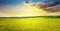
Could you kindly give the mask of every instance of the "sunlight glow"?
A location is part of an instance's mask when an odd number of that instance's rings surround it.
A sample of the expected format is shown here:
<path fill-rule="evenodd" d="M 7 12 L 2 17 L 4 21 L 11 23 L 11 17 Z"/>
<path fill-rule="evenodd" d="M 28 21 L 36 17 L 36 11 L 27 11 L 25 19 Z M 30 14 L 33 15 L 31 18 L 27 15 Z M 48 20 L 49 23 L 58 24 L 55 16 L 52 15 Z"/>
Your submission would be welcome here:
<path fill-rule="evenodd" d="M 22 15 L 27 16 L 44 16 L 46 12 L 44 10 L 36 8 L 35 6 L 31 6 L 30 4 L 26 4 L 24 5 L 27 6 L 22 8 L 24 12 L 23 11 L 24 14 Z"/>
<path fill-rule="evenodd" d="M 9 5 L 8 9 L 6 8 L 2 10 L 4 10 L 3 14 L 0 15 L 0 17 L 25 17 L 38 16 L 45 16 L 46 12 L 44 10 L 34 7 L 36 6 L 31 6 L 31 4 L 26 4 L 21 6 L 16 6 L 10 7 Z"/>

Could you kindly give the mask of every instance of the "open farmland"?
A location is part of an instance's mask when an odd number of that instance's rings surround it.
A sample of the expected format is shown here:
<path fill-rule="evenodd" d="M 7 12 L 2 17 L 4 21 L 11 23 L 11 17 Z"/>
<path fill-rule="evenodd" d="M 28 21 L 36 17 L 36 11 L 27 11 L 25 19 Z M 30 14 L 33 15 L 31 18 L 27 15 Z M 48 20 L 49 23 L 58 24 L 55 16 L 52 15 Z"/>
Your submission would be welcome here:
<path fill-rule="evenodd" d="M 0 17 L 0 31 L 60 31 L 60 18 L 57 16 L 42 16 L 38 17 Z"/>

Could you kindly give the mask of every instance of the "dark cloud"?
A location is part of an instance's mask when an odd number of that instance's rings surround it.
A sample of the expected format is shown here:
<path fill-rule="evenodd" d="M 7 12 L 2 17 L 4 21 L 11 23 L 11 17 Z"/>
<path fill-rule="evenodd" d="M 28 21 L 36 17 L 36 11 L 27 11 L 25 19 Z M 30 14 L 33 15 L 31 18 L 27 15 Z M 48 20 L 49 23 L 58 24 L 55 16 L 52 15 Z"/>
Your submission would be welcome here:
<path fill-rule="evenodd" d="M 43 4 L 38 4 L 38 7 L 43 9 L 49 12 L 55 12 L 60 11 L 60 0 L 46 0 L 42 2 L 41 3 Z"/>
<path fill-rule="evenodd" d="M 53 6 L 59 4 L 60 4 L 60 0 L 51 0 L 46 2 L 49 4 L 46 5 Z"/>

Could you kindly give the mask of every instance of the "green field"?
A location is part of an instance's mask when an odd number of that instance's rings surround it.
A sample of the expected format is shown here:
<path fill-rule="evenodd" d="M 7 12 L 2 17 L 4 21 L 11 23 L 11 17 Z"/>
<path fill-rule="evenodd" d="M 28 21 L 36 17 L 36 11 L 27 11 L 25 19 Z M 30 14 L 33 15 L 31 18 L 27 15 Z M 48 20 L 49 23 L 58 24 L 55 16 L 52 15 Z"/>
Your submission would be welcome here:
<path fill-rule="evenodd" d="M 0 17 L 0 31 L 60 31 L 60 18 L 58 17 L 52 17 L 48 16 L 44 17 L 43 16 L 41 17 L 22 17 L 24 18 L 20 17 Z"/>

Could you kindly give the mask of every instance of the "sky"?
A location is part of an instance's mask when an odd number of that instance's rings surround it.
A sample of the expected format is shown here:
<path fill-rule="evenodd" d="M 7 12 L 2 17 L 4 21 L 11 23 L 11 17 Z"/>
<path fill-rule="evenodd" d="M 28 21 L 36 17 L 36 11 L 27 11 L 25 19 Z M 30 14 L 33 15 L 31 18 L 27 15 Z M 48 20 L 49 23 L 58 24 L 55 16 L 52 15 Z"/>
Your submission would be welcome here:
<path fill-rule="evenodd" d="M 60 11 L 60 10 L 57 9 L 60 9 L 60 0 L 0 0 L 0 17 L 5 17 L 6 16 L 6 17 L 12 16 L 13 17 L 13 16 L 18 16 L 19 17 L 19 16 L 27 16 L 22 13 L 26 13 L 27 14 L 28 12 L 31 12 L 28 15 L 34 14 L 34 17 L 36 14 L 38 14 L 37 16 L 41 16 L 39 15 L 40 12 L 36 10 L 35 11 L 29 11 L 28 9 L 29 9 L 28 7 L 24 6 L 24 1 L 28 1 L 28 2 L 43 2 L 44 3 L 47 2 L 48 4 L 41 4 L 41 7 L 45 10 L 49 11 L 49 12 L 53 12 L 53 11 Z M 48 13 L 53 15 L 54 14 L 54 15 L 57 15 L 57 14 L 60 15 L 59 12 L 55 14 L 55 13 Z M 28 11 L 25 11 L 25 10 L 28 10 Z M 39 12 L 39 13 L 36 12 Z M 25 9 L 23 10 L 23 9 Z M 50 6 L 50 7 L 49 6 Z M 45 8 L 44 8 L 45 7 Z M 33 9 L 33 8 L 32 8 Z M 49 10 L 48 9 L 49 9 Z M 32 12 L 32 13 L 31 13 Z M 30 14 L 31 13 L 31 14 Z M 42 14 L 42 13 L 41 13 Z M 47 15 L 48 15 L 48 14 Z"/>
<path fill-rule="evenodd" d="M 60 3 L 60 0 L 0 0 L 0 6 L 2 4 L 6 5 L 10 4 L 11 5 L 16 4 L 20 4 L 24 2 L 25 1 L 37 2 L 51 2 L 56 3 L 54 4 Z"/>

